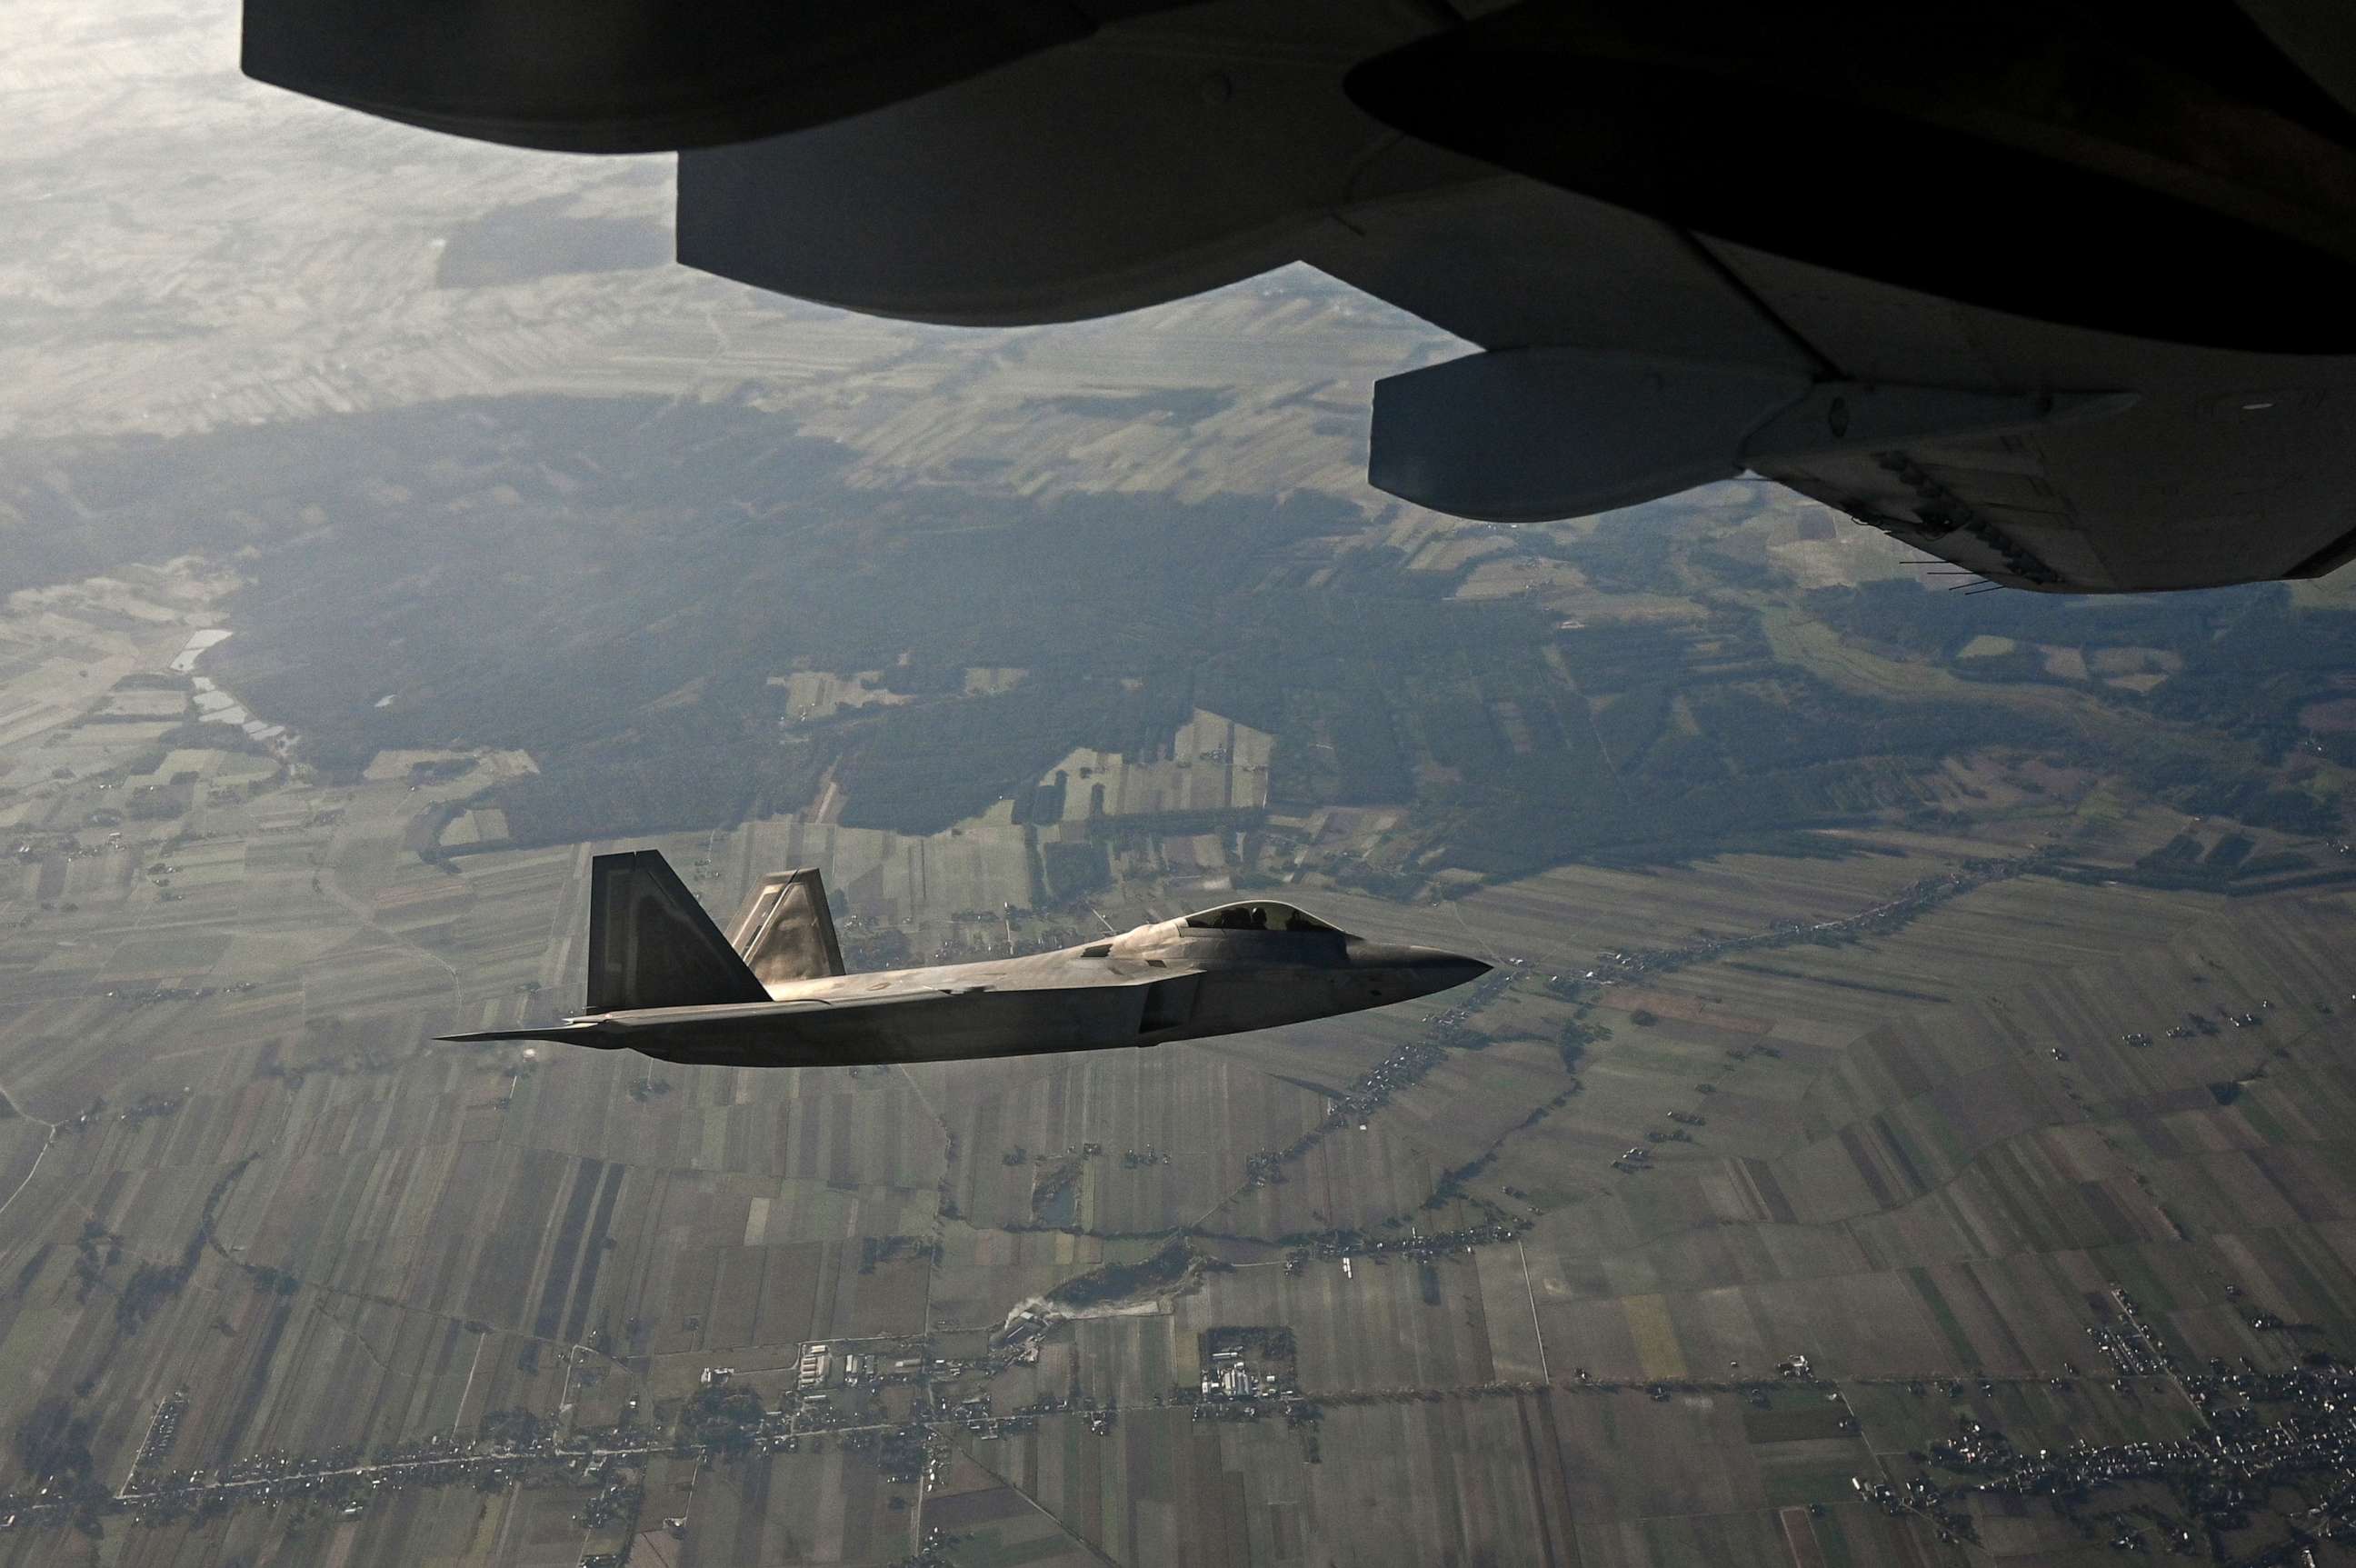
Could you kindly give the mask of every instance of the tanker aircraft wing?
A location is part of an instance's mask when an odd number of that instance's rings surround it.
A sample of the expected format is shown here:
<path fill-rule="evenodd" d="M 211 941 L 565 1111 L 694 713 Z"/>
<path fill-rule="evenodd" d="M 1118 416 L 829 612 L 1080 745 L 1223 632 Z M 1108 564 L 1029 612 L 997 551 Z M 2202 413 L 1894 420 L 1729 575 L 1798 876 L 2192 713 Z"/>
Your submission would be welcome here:
<path fill-rule="evenodd" d="M 245 0 L 246 72 L 364 112 L 491 140 L 572 151 L 680 149 L 677 247 L 683 263 L 770 290 L 886 317 L 985 326 L 1063 320 L 1138 308 L 1304 260 L 1449 329 L 1476 351 L 1377 383 L 1369 470 L 1376 487 L 1454 515 L 1515 521 L 1577 516 L 1752 471 L 2006 585 L 2050 591 L 2136 591 L 2323 575 L 2356 553 L 2356 11 L 2337 0 L 1919 0 L 1773 7 L 1741 0 L 882 0 L 781 8 L 767 0 Z"/>

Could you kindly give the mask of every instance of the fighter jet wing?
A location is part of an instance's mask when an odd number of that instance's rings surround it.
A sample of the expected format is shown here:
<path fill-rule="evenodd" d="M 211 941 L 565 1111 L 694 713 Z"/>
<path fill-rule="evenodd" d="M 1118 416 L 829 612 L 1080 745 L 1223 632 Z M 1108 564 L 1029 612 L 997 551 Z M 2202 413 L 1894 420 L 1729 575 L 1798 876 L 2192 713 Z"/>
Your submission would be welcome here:
<path fill-rule="evenodd" d="M 771 875 L 757 889 L 734 928 L 731 943 L 764 986 L 787 981 L 839 976 L 846 972 L 820 870 L 805 868 Z"/>

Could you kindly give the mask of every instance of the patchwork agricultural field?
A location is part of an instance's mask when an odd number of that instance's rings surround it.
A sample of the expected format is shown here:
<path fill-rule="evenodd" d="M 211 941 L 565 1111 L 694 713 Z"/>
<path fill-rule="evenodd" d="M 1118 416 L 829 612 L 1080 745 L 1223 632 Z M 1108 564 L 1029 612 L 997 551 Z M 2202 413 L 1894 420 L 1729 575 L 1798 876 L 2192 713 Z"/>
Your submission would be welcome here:
<path fill-rule="evenodd" d="M 1097 914 L 1166 915 L 1205 870 L 1286 864 L 1299 896 L 1345 929 L 1479 952 L 1498 967 L 1466 997 L 1157 1051 L 787 1074 L 672 1068 L 630 1056 L 435 1044 L 438 1033 L 555 1016 L 577 996 L 591 843 L 427 854 L 446 805 L 531 765 L 512 752 L 394 752 L 343 782 L 170 705 L 188 628 L 222 618 L 219 582 L 185 564 L 11 602 L 9 706 L 53 716 L 8 747 L 9 859 L 0 870 L 0 1405 L 18 1416 L 19 1531 L 0 1531 L 0 1560 L 51 1561 L 73 1506 L 136 1562 L 205 1562 L 267 1540 L 344 1561 L 534 1562 L 624 1550 L 663 1563 L 1690 1563 L 2094 1560 L 2116 1530 L 2191 1528 L 2229 1553 L 2267 1540 L 2264 1509 L 2188 1511 L 2183 1478 L 2075 1478 L 2067 1503 L 1971 1492 L 1913 1457 L 1976 1423 L 2024 1452 L 2126 1453 L 2201 1431 L 2210 1364 L 2307 1376 L 2356 1340 L 2356 1189 L 2349 1156 L 2351 894 L 2329 880 L 2265 891 L 2151 886 L 2155 850 L 2243 831 L 2098 795 L 1840 827 L 1808 855 L 1733 852 L 1683 865 L 1569 865 L 1404 903 L 1351 888 L 1331 847 L 1387 842 L 1355 817 L 1212 835 L 1126 829 Z M 1077 939 L 1094 917 L 1043 900 L 1025 825 L 1003 808 L 926 836 L 787 814 L 651 840 L 723 915 L 775 867 L 823 865 L 854 947 L 967 957 Z M 1196 714 L 1168 754 L 1266 769 L 1277 743 Z M 1285 1346 L 1240 1401 L 1208 1346 Z M 70 1506 L 25 1491 L 37 1466 L 82 1489 Z M 2169 1348 L 2147 1365 L 2114 1345 L 2128 1322 Z"/>
<path fill-rule="evenodd" d="M 2346 1560 L 2356 1522 L 2356 1026 L 2351 603 L 2339 580 L 2136 601 L 1937 593 L 1888 541 L 1760 482 L 1559 524 L 1468 525 L 1388 501 L 1363 484 L 1370 384 L 1460 350 L 1434 328 L 1298 267 L 1119 319 L 1006 332 L 923 328 L 800 306 L 665 263 L 673 173 L 658 159 L 536 159 L 342 117 L 237 78 L 232 0 L 138 17 L 23 0 L 0 81 L 24 89 L 0 191 L 17 225 L 0 273 L 0 1564 L 1005 1565 L 1822 1565 Z M 592 857 L 655 847 L 723 919 L 773 870 L 820 866 L 850 961 L 868 969 L 1036 951 L 1253 894 L 1298 902 L 1353 933 L 1474 953 L 1496 967 L 1460 992 L 1344 1019 L 1173 1047 L 888 1069 L 730 1070 L 442 1035 L 553 1021 L 582 1005 Z"/>

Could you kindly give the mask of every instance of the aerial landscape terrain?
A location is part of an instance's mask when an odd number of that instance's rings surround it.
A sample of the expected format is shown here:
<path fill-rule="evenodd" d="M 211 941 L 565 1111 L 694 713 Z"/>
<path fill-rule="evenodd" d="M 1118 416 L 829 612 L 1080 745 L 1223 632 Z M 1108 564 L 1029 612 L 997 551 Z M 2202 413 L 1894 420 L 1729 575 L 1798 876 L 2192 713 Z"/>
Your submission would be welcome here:
<path fill-rule="evenodd" d="M 0 1563 L 434 1564 L 1751 1564 L 2340 1561 L 2356 1527 L 2356 605 L 2340 579 L 2118 601 L 1962 591 L 1879 534 L 1762 483 L 1569 522 L 1505 527 L 1438 518 L 1365 488 L 1367 383 L 1455 351 L 1437 330 L 1299 268 L 1114 321 L 1001 333 L 918 328 L 815 310 L 665 265 L 668 162 L 505 154 L 260 95 L 236 79 L 233 5 L 131 16 L 33 0 L 5 23 L 16 134 L 0 164 Z M 1215 1041 L 1020 1060 L 762 1072 L 438 1035 L 551 1022 L 581 1006 L 590 857 L 659 848 L 722 921 L 773 871 L 822 867 L 852 969 L 1039 951 L 1264 890 L 1353 932 L 1479 955 L 1490 975 L 1429 1002 Z"/>

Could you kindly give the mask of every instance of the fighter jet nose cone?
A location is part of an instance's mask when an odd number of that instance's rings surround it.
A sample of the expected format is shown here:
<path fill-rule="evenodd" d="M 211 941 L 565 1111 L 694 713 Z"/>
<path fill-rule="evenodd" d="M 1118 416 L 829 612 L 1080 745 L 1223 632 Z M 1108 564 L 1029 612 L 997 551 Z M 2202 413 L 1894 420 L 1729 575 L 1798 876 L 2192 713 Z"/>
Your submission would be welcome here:
<path fill-rule="evenodd" d="M 1350 950 L 1353 963 L 1365 969 L 1394 972 L 1415 996 L 1430 994 L 1469 983 L 1490 972 L 1492 966 L 1483 961 L 1434 948 L 1354 941 Z"/>
<path fill-rule="evenodd" d="M 1416 955 L 1407 971 L 1408 982 L 1418 995 L 1429 995 L 1452 989 L 1478 979 L 1489 972 L 1492 966 L 1479 960 L 1438 950 L 1419 949 L 1410 950 Z"/>
<path fill-rule="evenodd" d="M 1433 989 L 1445 989 L 1474 981 L 1491 972 L 1493 966 L 1487 962 L 1461 955 L 1439 954 L 1426 968 L 1438 983 Z"/>

